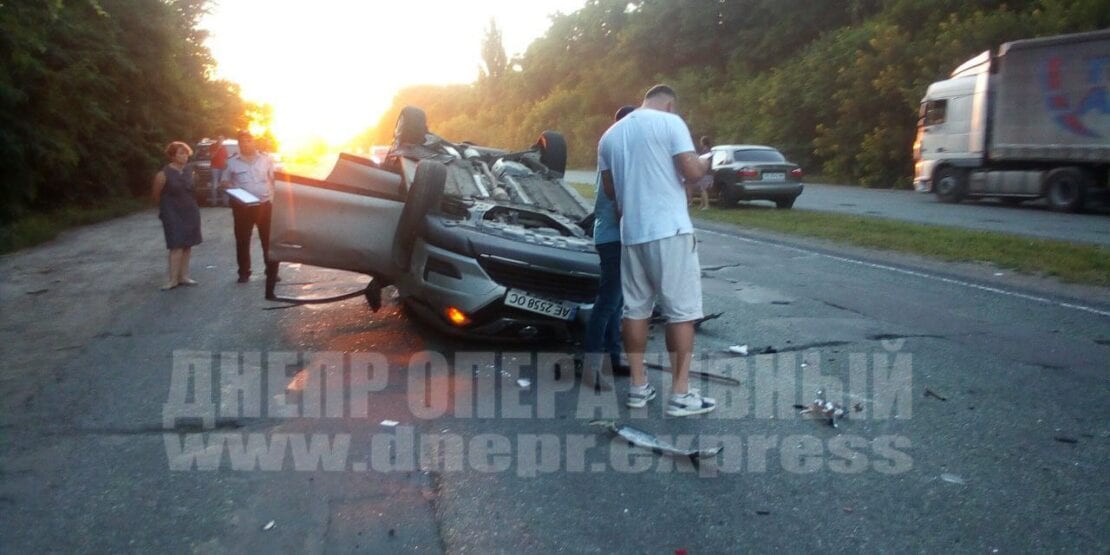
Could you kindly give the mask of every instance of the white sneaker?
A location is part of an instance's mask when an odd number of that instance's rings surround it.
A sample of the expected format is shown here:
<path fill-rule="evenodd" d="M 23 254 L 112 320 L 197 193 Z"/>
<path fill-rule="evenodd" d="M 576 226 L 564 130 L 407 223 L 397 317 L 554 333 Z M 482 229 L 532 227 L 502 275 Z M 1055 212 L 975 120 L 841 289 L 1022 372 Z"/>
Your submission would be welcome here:
<path fill-rule="evenodd" d="M 643 391 L 634 386 L 630 387 L 626 405 L 631 408 L 644 408 L 649 400 L 650 401 L 656 397 L 656 391 L 652 385 L 648 383 Z"/>
<path fill-rule="evenodd" d="M 668 404 L 666 415 L 679 417 L 707 413 L 716 408 L 716 402 L 714 399 L 701 396 L 698 390 L 694 389 L 690 389 L 688 393 L 684 395 L 672 395 Z"/>

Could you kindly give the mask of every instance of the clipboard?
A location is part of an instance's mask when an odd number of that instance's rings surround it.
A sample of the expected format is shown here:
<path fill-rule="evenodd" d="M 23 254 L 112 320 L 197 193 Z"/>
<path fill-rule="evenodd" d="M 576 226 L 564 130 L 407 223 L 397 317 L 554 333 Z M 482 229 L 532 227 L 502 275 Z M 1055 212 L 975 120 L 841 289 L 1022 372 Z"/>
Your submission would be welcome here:
<path fill-rule="evenodd" d="M 230 198 L 239 203 L 248 206 L 259 205 L 262 201 L 256 196 L 242 188 L 230 188 L 225 190 Z"/>

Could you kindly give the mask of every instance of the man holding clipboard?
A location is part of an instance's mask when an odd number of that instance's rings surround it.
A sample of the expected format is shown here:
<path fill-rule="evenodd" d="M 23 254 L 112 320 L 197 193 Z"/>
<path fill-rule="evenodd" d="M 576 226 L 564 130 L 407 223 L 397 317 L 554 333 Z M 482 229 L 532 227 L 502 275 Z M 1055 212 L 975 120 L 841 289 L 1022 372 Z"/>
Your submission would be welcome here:
<path fill-rule="evenodd" d="M 268 253 L 274 183 L 274 173 L 273 162 L 269 155 L 259 152 L 252 135 L 246 131 L 240 131 L 237 136 L 240 153 L 228 160 L 221 185 L 227 189 L 233 216 L 239 284 L 248 282 L 251 275 L 250 241 L 253 229 L 257 226 L 263 253 L 267 283 L 267 294 L 271 295 L 271 286 L 277 279 L 278 264 L 270 262 Z"/>

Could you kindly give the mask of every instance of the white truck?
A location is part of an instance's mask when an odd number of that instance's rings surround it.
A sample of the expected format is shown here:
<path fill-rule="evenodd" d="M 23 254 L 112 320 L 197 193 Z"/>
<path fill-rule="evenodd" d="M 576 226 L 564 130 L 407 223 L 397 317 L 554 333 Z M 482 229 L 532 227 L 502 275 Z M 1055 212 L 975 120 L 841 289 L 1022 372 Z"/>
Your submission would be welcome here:
<path fill-rule="evenodd" d="M 1110 29 L 1091 32 L 1015 41 L 1002 44 L 996 53 L 984 52 L 960 65 L 947 80 L 931 83 L 921 103 L 914 152 L 915 167 L 914 188 L 920 192 L 934 192 L 940 201 L 954 203 L 966 198 L 996 197 L 1009 204 L 1018 204 L 1026 200 L 1045 197 L 1052 210 L 1072 212 L 1081 210 L 1086 202 L 1107 196 L 1110 161 Z"/>

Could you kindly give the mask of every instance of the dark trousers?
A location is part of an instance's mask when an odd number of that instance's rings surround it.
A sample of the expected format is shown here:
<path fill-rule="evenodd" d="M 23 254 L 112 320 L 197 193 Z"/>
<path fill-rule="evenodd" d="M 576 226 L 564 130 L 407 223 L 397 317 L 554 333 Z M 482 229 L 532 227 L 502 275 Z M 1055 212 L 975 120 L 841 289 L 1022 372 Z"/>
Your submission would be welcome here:
<path fill-rule="evenodd" d="M 621 283 L 621 241 L 615 241 L 595 245 L 600 259 L 600 277 L 598 293 L 588 321 L 584 341 L 584 350 L 588 359 L 594 354 L 604 353 L 609 355 L 614 368 L 619 364 L 621 351 L 621 321 L 623 302 Z M 595 364 L 600 361 L 586 361 Z"/>
<path fill-rule="evenodd" d="M 268 202 L 256 205 L 246 205 L 232 200 L 231 205 L 234 224 L 234 231 L 236 243 L 236 254 L 238 266 L 238 273 L 240 277 L 249 277 L 252 272 L 251 268 L 250 241 L 253 229 L 257 226 L 261 245 L 263 250 L 263 259 L 265 266 L 265 276 L 271 281 L 278 276 L 278 264 L 269 261 L 269 249 L 270 229 L 272 214 L 272 203 Z"/>

